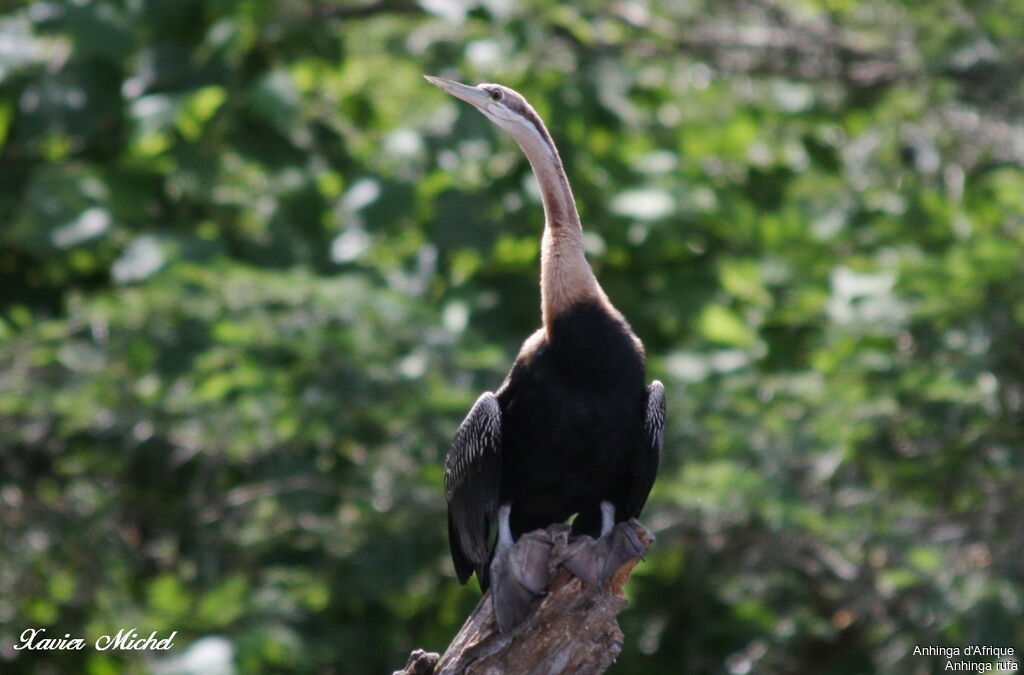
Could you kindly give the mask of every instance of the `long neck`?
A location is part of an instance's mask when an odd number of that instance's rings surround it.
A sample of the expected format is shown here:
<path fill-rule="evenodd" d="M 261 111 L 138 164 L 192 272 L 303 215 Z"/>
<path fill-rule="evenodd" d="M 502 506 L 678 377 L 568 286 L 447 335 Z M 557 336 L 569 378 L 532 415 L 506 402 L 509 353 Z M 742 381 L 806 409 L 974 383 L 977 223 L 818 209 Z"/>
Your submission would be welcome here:
<path fill-rule="evenodd" d="M 539 184 L 545 215 L 545 224 L 541 249 L 541 299 L 543 320 L 550 339 L 552 321 L 575 303 L 588 300 L 610 306 L 585 257 L 582 227 L 571 189 L 556 148 L 547 131 L 539 123 L 535 133 L 530 133 L 517 139 L 532 167 Z"/>

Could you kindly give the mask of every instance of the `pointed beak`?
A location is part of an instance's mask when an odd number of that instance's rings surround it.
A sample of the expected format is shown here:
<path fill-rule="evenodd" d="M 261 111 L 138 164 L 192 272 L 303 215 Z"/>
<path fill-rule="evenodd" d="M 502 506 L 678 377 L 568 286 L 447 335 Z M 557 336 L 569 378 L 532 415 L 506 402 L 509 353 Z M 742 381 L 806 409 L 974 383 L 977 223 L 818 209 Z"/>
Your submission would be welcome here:
<path fill-rule="evenodd" d="M 490 101 L 488 94 L 476 87 L 463 84 L 435 76 L 424 75 L 426 80 L 450 94 L 460 99 L 465 101 L 478 108 L 482 107 Z"/>

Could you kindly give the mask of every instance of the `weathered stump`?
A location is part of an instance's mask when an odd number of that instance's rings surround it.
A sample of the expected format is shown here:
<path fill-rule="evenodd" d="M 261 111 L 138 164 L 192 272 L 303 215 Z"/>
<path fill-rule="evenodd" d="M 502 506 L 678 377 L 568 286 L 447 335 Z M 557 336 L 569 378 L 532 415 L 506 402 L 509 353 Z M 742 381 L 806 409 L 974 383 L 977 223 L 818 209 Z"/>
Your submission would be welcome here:
<path fill-rule="evenodd" d="M 545 594 L 533 602 L 522 622 L 505 635 L 498 631 L 489 590 L 482 598 L 443 655 L 415 650 L 403 670 L 396 671 L 394 675 L 486 675 L 509 674 L 552 675 L 568 673 L 602 673 L 613 663 L 621 651 L 624 638 L 615 617 L 628 604 L 621 592 L 639 558 L 635 558 L 623 564 L 615 573 L 606 588 L 587 584 L 559 566 Z M 548 527 L 548 534 L 563 545 L 556 545 L 551 552 L 551 565 L 558 566 L 568 533 L 565 525 Z M 637 521 L 631 521 L 645 549 L 650 548 L 653 538 Z"/>

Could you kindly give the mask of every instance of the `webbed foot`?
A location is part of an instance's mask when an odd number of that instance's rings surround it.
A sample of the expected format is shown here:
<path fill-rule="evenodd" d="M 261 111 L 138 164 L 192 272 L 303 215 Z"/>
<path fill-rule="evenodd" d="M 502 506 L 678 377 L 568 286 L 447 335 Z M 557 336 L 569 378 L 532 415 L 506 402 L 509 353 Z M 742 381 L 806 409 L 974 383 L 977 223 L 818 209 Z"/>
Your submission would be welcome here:
<path fill-rule="evenodd" d="M 492 603 L 499 630 L 503 634 L 515 628 L 523 618 L 534 599 L 543 595 L 551 578 L 549 559 L 554 542 L 544 530 L 538 530 L 523 535 L 513 544 L 508 524 L 510 505 L 503 505 L 499 511 L 499 539 L 490 568 Z"/>
<path fill-rule="evenodd" d="M 578 536 L 569 542 L 561 564 L 574 575 L 587 583 L 605 586 L 617 570 L 628 561 L 643 558 L 646 548 L 637 534 L 632 521 L 614 524 L 614 507 L 607 502 L 602 502 L 603 522 L 601 536 L 597 539 L 584 535 Z"/>

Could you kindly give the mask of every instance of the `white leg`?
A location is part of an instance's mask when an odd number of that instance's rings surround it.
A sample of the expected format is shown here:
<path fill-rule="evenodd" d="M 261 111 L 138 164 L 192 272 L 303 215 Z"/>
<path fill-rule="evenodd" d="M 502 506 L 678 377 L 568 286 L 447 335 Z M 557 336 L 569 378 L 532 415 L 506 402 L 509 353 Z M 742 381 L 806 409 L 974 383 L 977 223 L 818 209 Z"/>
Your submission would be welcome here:
<path fill-rule="evenodd" d="M 602 520 L 601 535 L 602 537 L 611 532 L 615 524 L 615 509 L 614 505 L 607 501 L 601 501 Z"/>
<path fill-rule="evenodd" d="M 498 546 L 509 547 L 514 543 L 510 528 L 510 504 L 504 504 L 499 508 L 498 517 Z"/>

